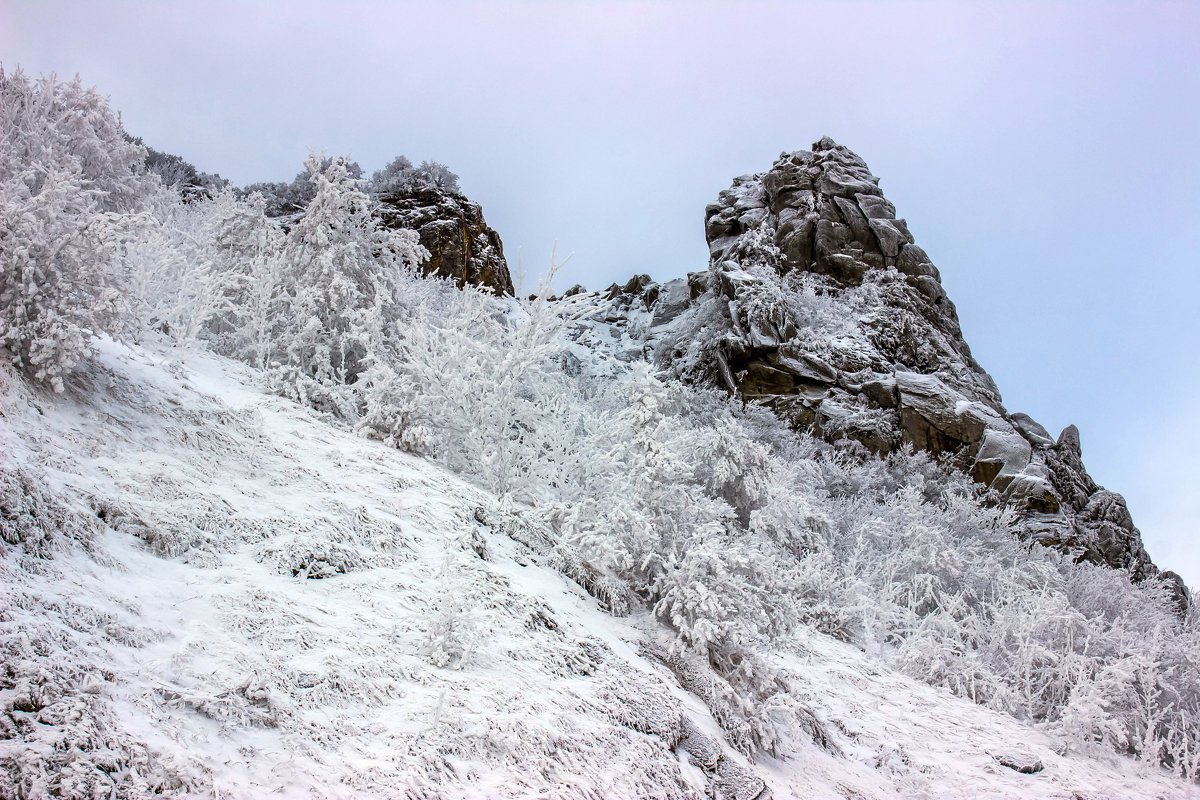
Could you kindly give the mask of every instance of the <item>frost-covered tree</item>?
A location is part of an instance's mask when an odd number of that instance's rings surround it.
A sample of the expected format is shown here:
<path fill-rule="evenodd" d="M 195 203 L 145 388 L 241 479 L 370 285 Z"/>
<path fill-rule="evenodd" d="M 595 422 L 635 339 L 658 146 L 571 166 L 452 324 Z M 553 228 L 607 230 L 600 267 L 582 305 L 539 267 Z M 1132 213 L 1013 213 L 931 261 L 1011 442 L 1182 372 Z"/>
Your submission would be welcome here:
<path fill-rule="evenodd" d="M 310 401 L 323 396 L 340 413 L 347 413 L 347 407 L 328 393 L 328 387 L 354 383 L 363 369 L 371 331 L 381 329 L 394 304 L 396 280 L 403 272 L 413 270 L 427 255 L 413 232 L 384 229 L 372 212 L 371 201 L 345 158 L 324 159 L 312 154 L 305 164 L 316 192 L 302 214 L 287 231 L 281 255 L 283 278 L 288 291 L 287 314 L 280 336 L 285 344 L 285 381 L 300 398 Z"/>
<path fill-rule="evenodd" d="M 573 389 L 561 361 L 572 345 L 568 333 L 572 325 L 599 312 L 595 299 L 584 295 L 551 300 L 552 269 L 537 295 L 527 300 L 500 299 L 470 286 L 460 290 L 447 282 L 423 278 L 407 283 L 406 316 L 382 336 L 366 380 L 366 413 L 360 430 L 417 453 L 436 454 L 455 469 L 480 475 L 489 487 L 501 494 L 513 493 L 525 500 L 544 495 L 544 484 L 552 481 L 565 453 L 572 448 L 571 423 L 575 410 L 568 401 Z"/>
<path fill-rule="evenodd" d="M 240 196 L 247 197 L 256 193 L 264 196 L 266 213 L 272 217 L 289 216 L 302 213 L 317 192 L 317 187 L 311 178 L 312 174 L 306 165 L 290 182 L 263 182 L 250 185 L 240 190 Z M 346 158 L 341 159 L 350 179 L 361 179 L 363 172 L 358 163 Z M 335 157 L 322 156 L 320 160 L 319 171 L 323 171 Z"/>
<path fill-rule="evenodd" d="M 370 192 L 378 194 L 408 191 L 415 187 L 415 172 L 411 161 L 401 154 L 382 169 L 374 172 L 369 183 Z"/>
<path fill-rule="evenodd" d="M 282 321 L 286 315 L 280 253 L 284 236 L 279 226 L 265 215 L 263 197 L 256 195 L 241 201 L 227 188 L 209 198 L 197 197 L 182 202 L 177 192 L 163 190 L 153 199 L 144 215 L 147 221 L 125 249 L 122 259 L 128 279 L 128 302 L 146 328 L 167 336 L 176 345 L 191 346 L 203 340 L 220 353 L 240 358 L 263 369 L 282 345 Z"/>
<path fill-rule="evenodd" d="M 146 328 L 168 336 L 174 344 L 190 346 L 197 342 L 210 318 L 217 312 L 222 296 L 222 260 L 215 241 L 223 222 L 211 212 L 215 201 L 180 203 L 180 196 L 173 191 L 163 191 L 156 196 L 144 214 L 146 222 L 126 247 L 121 260 L 128 279 L 127 299 L 132 311 L 144 321 Z"/>
<path fill-rule="evenodd" d="M 146 149 L 127 141 L 119 119 L 96 90 L 85 88 L 78 78 L 65 84 L 51 75 L 34 81 L 19 70 L 9 75 L 0 70 L 0 113 L 3 117 L 4 138 L 0 181 L 0 342 L 7 359 L 28 374 L 61 392 L 66 374 L 90 351 L 90 338 L 99 332 L 120 333 L 125 286 L 119 256 L 138 223 L 130 215 L 140 210 L 158 182 L 145 173 Z"/>
<path fill-rule="evenodd" d="M 460 191 L 458 176 L 445 165 L 435 161 L 423 161 L 420 166 L 414 167 L 410 160 L 401 154 L 381 170 L 375 171 L 369 183 L 369 190 L 375 194 L 403 193 L 426 189 L 433 189 L 456 194 Z"/>
<path fill-rule="evenodd" d="M 217 351 L 240 359 L 262 370 L 278 362 L 285 347 L 283 336 L 289 311 L 290 295 L 284 281 L 284 267 L 281 255 L 284 239 L 284 231 L 266 214 L 266 200 L 256 193 L 244 200 L 238 200 L 228 191 L 217 196 L 210 207 L 210 213 L 218 219 L 213 243 L 221 257 L 220 297 L 217 310 L 208 320 L 208 335 Z"/>
<path fill-rule="evenodd" d="M 416 171 L 420 182 L 446 192 L 459 193 L 459 176 L 449 170 L 447 166 L 439 162 L 433 161 L 423 161 Z"/>
<path fill-rule="evenodd" d="M 228 182 L 219 175 L 201 172 L 195 166 L 179 156 L 163 152 L 147 146 L 146 168 L 149 172 L 158 175 L 164 187 L 173 188 L 187 202 L 213 197 L 217 193 L 229 186 Z M 134 144 L 145 145 L 140 137 L 130 139 Z"/>

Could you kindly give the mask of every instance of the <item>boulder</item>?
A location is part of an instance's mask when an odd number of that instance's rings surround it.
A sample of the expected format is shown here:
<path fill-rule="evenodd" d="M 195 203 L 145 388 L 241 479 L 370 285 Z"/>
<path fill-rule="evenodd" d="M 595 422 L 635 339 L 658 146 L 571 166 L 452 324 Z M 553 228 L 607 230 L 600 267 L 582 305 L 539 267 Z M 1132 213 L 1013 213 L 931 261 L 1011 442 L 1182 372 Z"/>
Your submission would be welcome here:
<path fill-rule="evenodd" d="M 1127 569 L 1135 579 L 1143 579 L 1157 574 L 1142 544 L 1140 534 L 1134 525 L 1123 497 L 1118 493 L 1100 489 L 1089 498 L 1087 506 L 1076 516 L 1074 521 L 1079 537 L 1087 547 L 1082 557 L 1093 562 Z"/>
<path fill-rule="evenodd" d="M 768 359 L 774 366 L 803 380 L 816 383 L 832 385 L 837 382 L 838 372 L 826 362 L 813 355 L 801 352 L 788 355 L 794 351 L 785 348 L 781 348 L 768 355 Z"/>
<path fill-rule="evenodd" d="M 693 294 L 687 278 L 677 278 L 662 284 L 652 305 L 653 309 L 652 326 L 660 326 L 668 323 L 689 307 Z"/>
<path fill-rule="evenodd" d="M 912 243 L 906 243 L 900 249 L 895 265 L 900 272 L 914 277 L 929 276 L 940 282 L 940 277 L 936 269 L 923 249 Z"/>
<path fill-rule="evenodd" d="M 881 251 L 887 259 L 892 259 L 891 264 L 898 257 L 903 246 L 912 243 L 913 239 L 904 220 L 880 219 L 870 219 L 870 227 L 878 242 Z"/>
<path fill-rule="evenodd" d="M 834 198 L 843 221 L 849 226 L 856 241 L 860 243 L 871 243 L 873 239 L 872 231 L 867 218 L 860 209 L 858 203 L 854 200 L 841 197 Z"/>
<path fill-rule="evenodd" d="M 895 219 L 895 206 L 885 198 L 881 196 L 866 195 L 860 194 L 855 198 L 859 207 L 866 218 L 876 220 L 888 220 Z"/>
<path fill-rule="evenodd" d="M 918 448 L 938 452 L 957 449 L 961 446 L 975 444 L 981 440 L 989 422 L 999 420 L 997 413 L 979 403 L 971 401 L 945 383 L 937 376 L 898 371 L 895 375 L 901 412 L 904 439 Z M 944 441 L 951 442 L 950 446 L 937 446 Z"/>
<path fill-rule="evenodd" d="M 1055 441 L 1043 427 L 1026 414 L 1019 412 L 1010 415 L 1009 420 L 1020 434 L 1035 447 L 1049 447 L 1054 445 Z"/>
<path fill-rule="evenodd" d="M 486 224 L 480 206 L 455 193 L 432 188 L 424 188 L 403 192 L 386 194 L 380 197 L 380 216 L 386 227 L 416 230 L 422 245 L 430 252 L 430 260 L 421 266 L 424 273 L 452 279 L 460 286 L 468 284 L 489 288 L 498 294 L 512 295 L 514 290 L 499 235 Z"/>
<path fill-rule="evenodd" d="M 1002 493 L 1006 492 L 1016 477 L 1022 474 L 1029 465 L 1032 453 L 1031 445 L 1010 426 L 1006 431 L 1002 420 L 997 419 L 992 421 L 983 434 L 972 468 L 972 476 L 976 481 L 984 484 Z"/>

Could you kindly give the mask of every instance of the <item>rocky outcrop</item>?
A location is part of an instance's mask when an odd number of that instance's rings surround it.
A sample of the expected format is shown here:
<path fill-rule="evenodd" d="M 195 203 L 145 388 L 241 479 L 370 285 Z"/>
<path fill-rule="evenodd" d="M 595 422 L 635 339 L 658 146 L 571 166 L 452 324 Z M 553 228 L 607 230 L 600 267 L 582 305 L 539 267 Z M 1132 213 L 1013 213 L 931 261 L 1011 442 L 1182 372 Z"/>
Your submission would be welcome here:
<path fill-rule="evenodd" d="M 1085 560 L 1127 570 L 1137 580 L 1158 574 L 1120 495 L 1097 486 L 1083 466 L 1078 431 L 1071 425 L 1056 440 L 1028 415 L 1006 411 L 995 383 L 970 354 L 953 305 L 940 284 L 940 274 L 859 156 L 825 137 L 810 150 L 782 154 L 766 173 L 739 177 L 705 211 L 705 230 L 710 252 L 709 270 L 658 286 L 643 276 L 609 290 L 614 316 L 635 321 L 647 330 L 647 347 L 656 361 L 687 379 L 716 383 L 743 397 L 765 403 L 795 427 L 879 456 L 905 446 L 942 455 L 1021 512 L 1026 534 Z M 1177 603 L 1186 608 L 1187 598 L 1182 582 L 1165 573 L 1175 583 Z"/>
<path fill-rule="evenodd" d="M 431 188 L 422 188 L 404 192 L 380 195 L 380 214 L 385 225 L 392 228 L 403 228 L 417 231 L 421 243 L 430 253 L 430 260 L 423 265 L 425 273 L 452 279 L 460 286 L 470 284 L 489 288 L 498 294 L 513 294 L 513 286 L 499 235 L 485 223 L 480 206 L 455 193 Z"/>

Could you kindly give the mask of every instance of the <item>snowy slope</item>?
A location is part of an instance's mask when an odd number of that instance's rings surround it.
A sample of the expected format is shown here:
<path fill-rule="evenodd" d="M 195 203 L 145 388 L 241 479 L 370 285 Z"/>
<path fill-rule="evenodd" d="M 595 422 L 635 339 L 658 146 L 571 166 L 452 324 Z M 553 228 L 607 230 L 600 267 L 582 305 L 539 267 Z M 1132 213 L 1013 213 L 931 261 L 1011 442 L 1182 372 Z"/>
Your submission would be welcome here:
<path fill-rule="evenodd" d="M 7 541 L 0 543 L 0 648 L 7 671 L 0 677 L 0 796 L 405 797 L 1200 797 L 1194 788 L 1132 760 L 1059 754 L 1056 741 L 1017 721 L 901 676 L 851 646 L 806 629 L 777 653 L 778 663 L 804 687 L 820 742 L 798 729 L 789 752 L 749 762 L 727 744 L 703 699 L 704 669 L 665 654 L 672 635 L 642 611 L 618 618 L 564 574 L 565 556 L 514 509 L 432 464 L 330 426 L 315 413 L 257 389 L 250 369 L 216 357 L 106 342 L 67 396 L 49 396 L 0 371 L 0 493 Z"/>

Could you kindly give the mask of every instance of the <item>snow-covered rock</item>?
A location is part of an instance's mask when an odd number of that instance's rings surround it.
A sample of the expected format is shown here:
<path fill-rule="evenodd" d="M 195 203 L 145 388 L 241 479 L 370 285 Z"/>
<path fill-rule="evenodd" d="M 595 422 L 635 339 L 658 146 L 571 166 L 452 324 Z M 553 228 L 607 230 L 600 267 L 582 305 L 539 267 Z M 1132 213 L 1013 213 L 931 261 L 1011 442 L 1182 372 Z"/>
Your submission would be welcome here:
<path fill-rule="evenodd" d="M 782 154 L 767 172 L 739 177 L 705 210 L 705 229 L 710 251 L 710 272 L 690 278 L 691 308 L 681 308 L 677 291 L 668 308 L 655 284 L 626 285 L 615 297 L 614 309 L 647 306 L 653 319 L 646 340 L 658 363 L 689 379 L 722 385 L 741 396 L 768 404 L 797 428 L 810 430 L 831 441 L 857 441 L 874 455 L 906 446 L 952 456 L 959 467 L 1023 513 L 1031 536 L 1095 562 L 1126 570 L 1138 579 L 1160 574 L 1144 548 L 1120 495 L 1098 487 L 1084 469 L 1073 425 L 1057 442 L 1027 414 L 1008 414 L 994 381 L 975 360 L 961 333 L 955 307 L 941 287 L 939 273 L 887 199 L 862 158 L 826 137 L 808 150 Z M 1179 607 L 1188 605 L 1186 587 L 1173 576 Z"/>
<path fill-rule="evenodd" d="M 417 230 L 421 244 L 430 252 L 430 259 L 422 267 L 425 273 L 451 279 L 458 283 L 489 287 L 498 294 L 512 295 L 514 290 L 499 234 L 487 225 L 480 205 L 468 200 L 460 194 L 431 187 L 420 187 L 406 191 L 390 192 L 380 195 L 379 213 L 387 227 Z"/>

